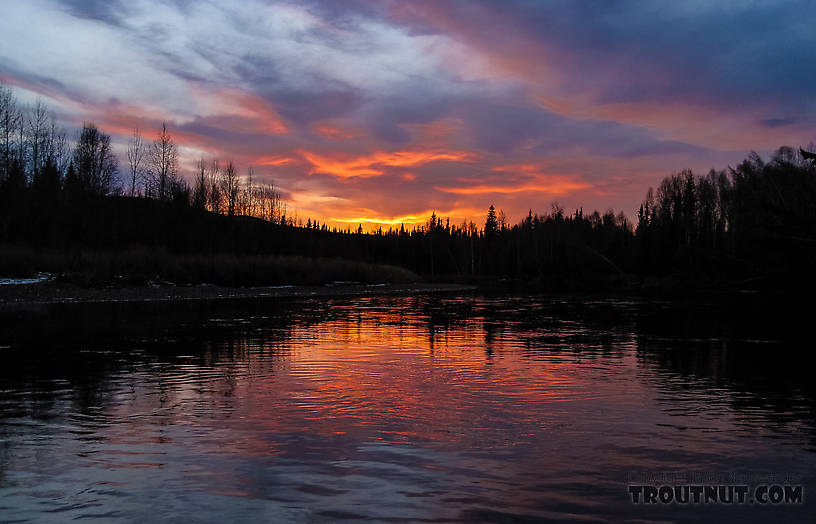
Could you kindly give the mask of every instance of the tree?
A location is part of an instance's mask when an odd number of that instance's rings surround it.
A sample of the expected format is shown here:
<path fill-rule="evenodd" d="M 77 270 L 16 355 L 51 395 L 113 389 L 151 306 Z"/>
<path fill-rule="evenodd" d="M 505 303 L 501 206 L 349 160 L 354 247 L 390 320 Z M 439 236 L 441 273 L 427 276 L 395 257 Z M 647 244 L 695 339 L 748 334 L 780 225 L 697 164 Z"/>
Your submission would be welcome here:
<path fill-rule="evenodd" d="M 220 166 L 218 160 L 213 160 L 208 171 L 208 184 L 209 188 L 208 201 L 209 211 L 216 213 L 221 213 L 222 209 L 222 196 L 220 187 L 221 183 L 220 176 Z"/>
<path fill-rule="evenodd" d="M 163 122 L 161 131 L 158 134 L 152 145 L 150 152 L 151 176 L 151 191 L 156 198 L 167 201 L 171 199 L 171 190 L 177 178 L 178 160 L 178 154 L 176 145 L 172 137 L 168 132 L 166 122 Z"/>
<path fill-rule="evenodd" d="M 242 206 L 243 207 L 242 214 L 250 216 L 255 216 L 255 197 L 253 183 L 253 169 L 251 166 L 248 168 L 247 181 L 243 192 L 244 194 Z"/>
<path fill-rule="evenodd" d="M 34 215 L 35 219 L 45 224 L 56 219 L 56 215 L 59 199 L 59 194 L 61 187 L 61 175 L 57 167 L 51 159 L 47 159 L 45 163 L 32 177 L 31 189 L 32 201 L 39 209 Z"/>
<path fill-rule="evenodd" d="M 127 156 L 130 174 L 130 197 L 136 196 L 136 188 L 137 180 L 143 177 L 143 167 L 145 152 L 145 147 L 142 137 L 138 128 L 134 129 L 128 144 Z"/>
<path fill-rule="evenodd" d="M 509 225 L 509 222 L 505 213 L 501 208 L 497 216 L 499 229 L 503 232 L 506 231 Z"/>
<path fill-rule="evenodd" d="M 50 114 L 46 105 L 39 98 L 30 110 L 27 125 L 27 140 L 30 147 L 31 173 L 32 178 L 37 176 L 39 172 L 44 166 L 50 154 L 51 146 L 51 135 Z"/>
<path fill-rule="evenodd" d="M 101 195 L 107 195 L 111 193 L 118 168 L 117 159 L 112 150 L 111 143 L 111 137 L 98 129 L 94 123 L 86 122 L 83 126 L 73 154 L 73 162 L 79 186 L 82 190 Z"/>
<path fill-rule="evenodd" d="M 235 166 L 232 161 L 229 161 L 223 172 L 221 182 L 224 195 L 226 199 L 227 207 L 227 215 L 231 216 L 235 215 L 239 193 L 239 180 L 237 168 Z"/>
<path fill-rule="evenodd" d="M 15 155 L 14 140 L 14 134 L 17 129 L 22 118 L 21 114 L 17 107 L 16 101 L 13 92 L 11 88 L 0 84 L 0 181 L 9 176 L 12 161 Z"/>
<path fill-rule="evenodd" d="M 169 189 L 170 194 L 169 199 L 176 205 L 182 207 L 189 207 L 191 204 L 191 190 L 189 184 L 183 179 L 178 177 L 173 179 Z"/>
<path fill-rule="evenodd" d="M 281 223 L 281 218 L 285 213 L 285 205 L 282 201 L 279 193 L 274 184 L 255 184 L 251 185 L 251 191 L 252 199 L 250 215 L 259 218 L 276 223 Z"/>
<path fill-rule="evenodd" d="M 484 231 L 486 236 L 495 234 L 498 228 L 498 221 L 496 212 L 494 207 L 491 203 L 486 218 Z"/>
<path fill-rule="evenodd" d="M 65 172 L 71 160 L 71 151 L 69 150 L 65 130 L 57 128 L 52 115 L 51 124 L 51 129 L 50 148 L 48 156 L 46 160 L 52 162 L 60 174 Z"/>
<path fill-rule="evenodd" d="M 195 181 L 195 185 L 193 191 L 192 204 L 195 209 L 205 209 L 207 204 L 209 191 L 208 189 L 206 164 L 203 158 L 198 161 L 198 170 Z"/>
<path fill-rule="evenodd" d="M 283 200 L 280 193 L 273 183 L 265 187 L 265 200 L 268 204 L 269 208 L 269 220 L 284 225 L 286 224 L 286 204 Z"/>

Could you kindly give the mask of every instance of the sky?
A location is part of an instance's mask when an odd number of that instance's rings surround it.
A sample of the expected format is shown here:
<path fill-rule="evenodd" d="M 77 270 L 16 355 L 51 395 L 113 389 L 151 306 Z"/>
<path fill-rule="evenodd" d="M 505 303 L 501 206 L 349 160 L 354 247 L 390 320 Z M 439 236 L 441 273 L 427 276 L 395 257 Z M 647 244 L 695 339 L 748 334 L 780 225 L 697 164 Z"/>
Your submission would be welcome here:
<path fill-rule="evenodd" d="M 800 146 L 816 141 L 816 10 L 810 2 L 762 0 L 741 1 L 413 0 L 196 1 L 188 0 L 30 0 L 0 3 L 0 81 L 12 86 L 22 101 L 44 100 L 69 130 L 91 121 L 113 136 L 121 152 L 134 127 L 152 139 L 164 120 L 179 145 L 183 172 L 190 174 L 199 158 L 233 160 L 244 175 L 251 165 L 257 179 L 277 185 L 292 212 L 340 227 L 424 223 L 432 211 L 457 223 L 471 219 L 479 225 L 491 203 L 516 223 L 531 210 L 546 213 L 556 201 L 567 210 L 616 210 L 633 217 L 647 189 L 667 175 L 690 167 L 701 174 L 735 164 L 753 150 L 766 155 L 782 145 Z"/>

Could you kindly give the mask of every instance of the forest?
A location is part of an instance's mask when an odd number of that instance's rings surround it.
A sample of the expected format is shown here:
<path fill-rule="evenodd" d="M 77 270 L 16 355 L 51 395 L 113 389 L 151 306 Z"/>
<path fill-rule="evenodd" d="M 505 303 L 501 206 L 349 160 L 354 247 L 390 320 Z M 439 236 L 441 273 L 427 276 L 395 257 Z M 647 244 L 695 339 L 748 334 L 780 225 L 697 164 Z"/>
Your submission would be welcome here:
<path fill-rule="evenodd" d="M 451 224 L 447 218 L 432 214 L 424 225 L 363 232 L 362 227 L 337 230 L 310 218 L 304 222 L 287 215 L 287 207 L 275 185 L 257 183 L 250 167 L 244 175 L 232 161 L 201 160 L 191 182 L 180 175 L 178 147 L 165 124 L 150 140 L 135 129 L 121 162 L 107 134 L 92 123 L 85 123 L 72 142 L 42 102 L 27 108 L 16 101 L 12 88 L 0 86 L 0 276 L 14 276 L 46 271 L 94 285 L 118 280 L 135 285 L 155 277 L 180 283 L 212 282 L 241 285 L 412 278 L 490 281 L 502 279 L 551 289 L 671 281 L 677 286 L 748 286 L 755 289 L 811 287 L 816 253 L 816 166 L 796 149 L 781 146 L 769 160 L 752 153 L 738 165 L 700 175 L 685 169 L 666 177 L 655 189 L 649 188 L 633 222 L 622 213 L 562 209 L 555 203 L 546 214 L 530 212 L 521 222 L 512 225 L 491 205 L 486 209 L 484 223 Z"/>

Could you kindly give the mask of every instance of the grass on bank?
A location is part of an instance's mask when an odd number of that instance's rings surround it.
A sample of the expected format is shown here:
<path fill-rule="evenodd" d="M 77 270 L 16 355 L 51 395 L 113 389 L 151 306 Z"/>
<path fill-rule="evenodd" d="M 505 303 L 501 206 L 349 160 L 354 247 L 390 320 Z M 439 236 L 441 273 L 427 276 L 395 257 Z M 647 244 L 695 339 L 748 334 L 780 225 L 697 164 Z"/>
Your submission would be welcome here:
<path fill-rule="evenodd" d="M 419 277 L 411 271 L 396 266 L 373 264 L 334 258 L 314 258 L 295 256 L 212 254 L 179 255 L 170 253 L 165 250 L 136 247 L 118 251 L 81 250 L 69 252 L 42 250 L 19 246 L 0 246 L 0 277 L 28 277 L 40 272 L 52 273 L 58 280 L 84 286 L 121 285 L 143 285 L 149 282 L 169 282 L 178 285 L 207 283 L 224 286 L 317 285 L 338 281 L 351 281 L 363 283 L 378 283 L 382 282 L 401 283 L 417 281 Z"/>

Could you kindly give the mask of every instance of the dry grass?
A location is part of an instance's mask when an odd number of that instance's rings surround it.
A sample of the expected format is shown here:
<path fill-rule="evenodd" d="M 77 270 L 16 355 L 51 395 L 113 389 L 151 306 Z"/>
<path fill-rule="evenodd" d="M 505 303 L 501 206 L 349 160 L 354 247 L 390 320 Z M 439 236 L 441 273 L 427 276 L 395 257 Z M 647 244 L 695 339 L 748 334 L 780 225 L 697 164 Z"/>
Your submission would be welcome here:
<path fill-rule="evenodd" d="M 338 281 L 352 281 L 364 283 L 376 283 L 383 282 L 402 283 L 419 280 L 416 274 L 396 266 L 372 264 L 341 259 L 291 256 L 242 256 L 227 254 L 176 255 L 160 249 L 132 248 L 120 251 L 100 251 L 82 250 L 71 252 L 40 250 L 16 246 L 1 246 L 0 251 L 0 277 L 25 277 L 41 272 L 53 273 L 61 280 L 81 285 L 95 286 L 116 283 L 127 285 L 140 285 L 152 281 L 167 281 L 176 284 L 208 283 L 226 286 L 296 285 L 315 285 Z"/>

